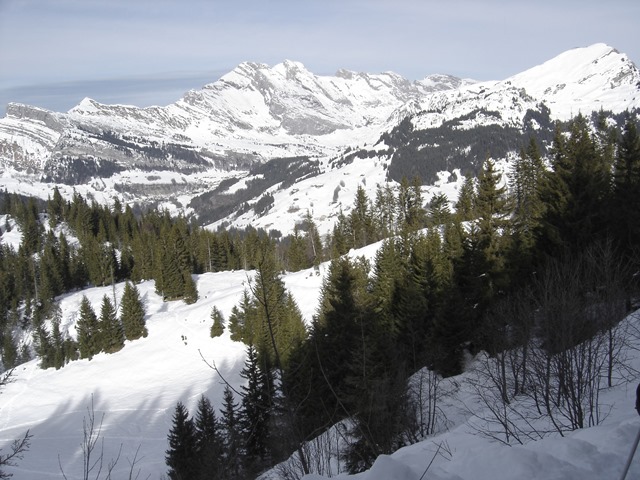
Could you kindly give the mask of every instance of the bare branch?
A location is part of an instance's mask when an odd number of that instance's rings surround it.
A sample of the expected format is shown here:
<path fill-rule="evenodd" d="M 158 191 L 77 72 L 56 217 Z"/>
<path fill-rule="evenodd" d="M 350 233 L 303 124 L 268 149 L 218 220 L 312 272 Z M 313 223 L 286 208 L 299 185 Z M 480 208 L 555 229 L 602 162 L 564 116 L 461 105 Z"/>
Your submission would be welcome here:
<path fill-rule="evenodd" d="M 32 436 L 28 430 L 23 437 L 14 441 L 11 446 L 10 452 L 4 455 L 0 455 L 0 479 L 4 479 L 12 477 L 12 474 L 5 473 L 1 468 L 6 466 L 13 467 L 17 466 L 16 460 L 22 460 L 24 453 L 30 448 L 30 440 Z M 4 378 L 7 378 L 6 374 Z"/>
<path fill-rule="evenodd" d="M 225 378 L 217 367 L 214 361 L 209 363 L 204 357 L 199 348 L 198 353 L 200 354 L 201 358 L 206 365 L 217 373 L 220 377 L 224 384 L 230 388 L 234 393 L 238 395 L 242 398 L 244 398 L 244 394 L 236 390 Z"/>

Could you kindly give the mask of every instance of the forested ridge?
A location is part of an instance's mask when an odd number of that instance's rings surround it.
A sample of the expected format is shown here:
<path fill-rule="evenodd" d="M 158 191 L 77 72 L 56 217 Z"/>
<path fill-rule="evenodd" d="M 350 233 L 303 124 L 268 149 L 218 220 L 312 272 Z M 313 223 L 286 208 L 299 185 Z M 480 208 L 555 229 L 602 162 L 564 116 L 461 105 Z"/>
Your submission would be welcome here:
<path fill-rule="evenodd" d="M 46 204 L 5 193 L 0 213 L 7 214 L 3 232 L 18 224 L 23 238 L 17 251 L 3 243 L 0 250 L 0 312 L 3 364 L 7 370 L 37 353 L 43 368 L 62 368 L 66 362 L 122 348 L 125 340 L 147 335 L 135 283 L 153 278 L 157 293 L 167 301 L 196 302 L 199 297 L 191 274 L 236 269 L 256 270 L 255 278 L 227 320 L 214 309 L 211 315 L 212 337 L 228 328 L 233 339 L 247 343 L 247 359 L 242 375 L 246 383 L 241 392 L 226 391 L 224 405 L 214 406 L 204 397 L 193 416 L 178 402 L 168 439 L 167 462 L 169 478 L 251 478 L 294 453 L 299 473 L 307 473 L 318 460 L 303 446 L 342 420 L 350 419 L 343 458 L 348 471 L 359 472 L 371 466 L 375 458 L 435 432 L 439 423 L 435 389 L 427 418 L 418 415 L 426 406 L 417 404 L 408 382 L 411 375 L 428 366 L 429 384 L 436 388 L 438 379 L 462 372 L 465 356 L 487 351 L 485 386 L 505 405 L 517 396 L 530 396 L 558 433 L 598 423 L 597 390 L 612 383 L 617 339 L 605 337 L 633 306 L 640 267 L 640 144 L 635 117 L 629 116 L 621 129 L 605 119 L 578 117 L 564 125 L 557 124 L 545 157 L 536 137 L 524 142 L 505 186 L 490 157 L 482 163 L 476 180 L 469 176 L 454 206 L 441 194 L 424 205 L 420 178 L 402 179 L 398 186 L 380 185 L 372 199 L 359 187 L 352 210 L 340 215 L 331 233 L 322 239 L 309 213 L 290 236 L 250 229 L 209 231 L 163 212 L 151 211 L 137 215 L 117 201 L 106 207 L 78 196 L 66 202 L 55 189 Z M 128 280 L 118 312 L 113 298 L 104 297 L 99 314 L 86 305 L 81 308 L 77 339 L 61 337 L 55 298 L 64 292 Z M 330 260 L 317 313 L 310 328 L 305 328 L 300 311 L 280 278 L 281 272 L 308 268 Z M 536 434 L 514 429 L 510 418 L 496 416 L 502 441 L 517 444 Z M 383 241 L 373 261 L 351 258 L 343 254 L 378 241 Z M 576 382 L 579 355 L 594 355 L 600 355 L 590 368 L 600 368 Z M 34 334 L 35 353 L 14 343 L 20 330 Z"/>

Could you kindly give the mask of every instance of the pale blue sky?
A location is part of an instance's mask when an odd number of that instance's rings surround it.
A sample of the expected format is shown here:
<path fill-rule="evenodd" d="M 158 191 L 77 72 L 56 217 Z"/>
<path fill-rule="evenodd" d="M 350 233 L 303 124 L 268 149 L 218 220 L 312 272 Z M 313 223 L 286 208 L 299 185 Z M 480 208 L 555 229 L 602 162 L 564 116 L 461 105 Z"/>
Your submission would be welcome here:
<path fill-rule="evenodd" d="M 523 1 L 511 0 L 187 0 L 0 0 L 0 115 L 8 101 L 17 101 L 65 112 L 87 95 L 105 103 L 127 103 L 141 106 L 172 103 L 186 91 L 212 82 L 244 60 L 274 65 L 286 59 L 299 61 L 316 74 L 329 75 L 342 68 L 373 73 L 393 71 L 415 81 L 435 72 L 482 80 L 502 79 L 540 63 L 568 49 L 604 42 L 627 54 L 637 65 L 640 60 L 640 3 L 636 0 L 535 0 Z"/>

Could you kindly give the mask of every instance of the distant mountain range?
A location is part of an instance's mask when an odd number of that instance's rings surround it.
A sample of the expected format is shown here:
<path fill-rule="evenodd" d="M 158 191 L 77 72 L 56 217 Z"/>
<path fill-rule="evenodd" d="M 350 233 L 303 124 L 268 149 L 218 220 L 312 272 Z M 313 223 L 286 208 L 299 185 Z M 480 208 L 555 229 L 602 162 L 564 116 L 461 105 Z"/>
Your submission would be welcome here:
<path fill-rule="evenodd" d="M 580 113 L 588 116 L 602 110 L 614 115 L 640 109 L 640 71 L 626 55 L 604 44 L 570 50 L 542 64 L 501 81 L 477 82 L 445 75 L 433 75 L 414 83 L 393 73 L 369 74 L 341 70 L 333 76 L 315 76 L 298 62 L 286 61 L 275 66 L 244 62 L 216 82 L 191 91 L 170 106 L 141 108 L 122 105 L 104 105 L 87 98 L 65 114 L 20 104 L 10 104 L 0 124 L 0 188 L 46 198 L 55 183 L 67 197 L 75 190 L 105 203 L 114 197 L 143 206 L 158 206 L 198 217 L 201 223 L 251 224 L 288 230 L 308 209 L 321 211 L 328 225 L 338 208 L 348 208 L 355 183 L 363 181 L 371 191 L 378 183 L 418 175 L 426 185 L 442 185 L 474 172 L 487 155 L 500 160 L 514 155 L 531 134 L 544 143 L 550 137 L 554 120 L 566 120 Z M 336 184 L 328 185 L 321 175 L 343 169 L 346 181 L 336 202 Z M 293 191 L 306 191 L 305 200 Z M 259 209 L 250 211 L 262 199 Z"/>

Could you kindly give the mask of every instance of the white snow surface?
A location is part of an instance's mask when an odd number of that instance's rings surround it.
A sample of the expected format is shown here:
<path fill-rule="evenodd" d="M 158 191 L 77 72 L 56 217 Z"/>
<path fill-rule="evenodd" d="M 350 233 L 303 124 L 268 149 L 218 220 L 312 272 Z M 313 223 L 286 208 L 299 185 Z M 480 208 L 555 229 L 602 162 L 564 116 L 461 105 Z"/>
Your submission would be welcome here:
<path fill-rule="evenodd" d="M 237 304 L 253 273 L 242 271 L 203 274 L 195 277 L 200 299 L 195 305 L 185 305 L 182 301 L 165 303 L 155 293 L 153 280 L 137 285 L 146 305 L 148 337 L 128 342 L 121 351 L 110 355 L 102 353 L 92 359 L 71 362 L 60 370 L 39 368 L 37 359 L 16 367 L 14 380 L 2 390 L 0 401 L 0 446 L 4 452 L 12 440 L 29 430 L 33 437 L 29 451 L 17 469 L 11 469 L 16 478 L 50 479 L 61 478 L 58 455 L 65 473 L 70 480 L 80 478 L 82 465 L 80 446 L 83 436 L 83 417 L 87 417 L 87 408 L 93 403 L 98 421 L 104 415 L 102 430 L 104 437 L 105 461 L 115 457 L 122 444 L 122 457 L 114 478 L 124 478 L 129 466 L 125 457 L 131 459 L 139 445 L 140 470 L 157 480 L 165 472 L 164 453 L 167 447 L 166 438 L 176 403 L 181 400 L 193 413 L 200 395 L 208 396 L 216 407 L 220 408 L 224 386 L 221 379 L 207 364 L 215 365 L 229 382 L 237 389 L 242 382 L 239 373 L 243 366 L 245 347 L 242 343 L 231 341 L 228 332 L 216 339 L 210 338 L 211 312 L 214 305 L 228 318 L 232 307 Z M 321 278 L 311 270 L 287 275 L 284 283 L 294 294 L 305 319 L 309 322 L 317 304 Z M 104 294 L 113 299 L 114 291 L 110 286 L 77 292 L 60 298 L 63 319 L 61 330 L 76 338 L 75 325 L 82 296 L 86 295 L 98 313 Z M 118 284 L 115 289 L 116 299 L 121 299 L 124 284 Z"/>

